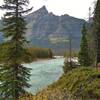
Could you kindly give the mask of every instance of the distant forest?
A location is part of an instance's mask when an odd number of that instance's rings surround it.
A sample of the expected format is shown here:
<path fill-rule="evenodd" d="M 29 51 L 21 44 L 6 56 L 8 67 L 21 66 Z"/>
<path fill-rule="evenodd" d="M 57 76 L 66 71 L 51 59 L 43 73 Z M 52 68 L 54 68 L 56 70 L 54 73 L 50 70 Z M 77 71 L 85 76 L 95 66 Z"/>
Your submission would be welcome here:
<path fill-rule="evenodd" d="M 28 56 L 23 58 L 23 62 L 28 62 L 26 63 L 31 62 L 38 59 L 52 58 L 53 58 L 53 54 L 51 50 L 52 49 L 46 48 L 32 47 L 31 47 L 27 48 L 26 52 L 27 50 L 27 55 L 24 56 Z M 8 56 L 7 52 L 8 53 L 7 51 L 9 50 L 7 49 L 9 45 L 9 43 L 3 43 L 1 44 L 0 45 L 0 62 L 4 62 L 2 61 L 7 58 L 6 57 L 7 54 Z M 5 54 L 6 52 L 6 55 Z"/>

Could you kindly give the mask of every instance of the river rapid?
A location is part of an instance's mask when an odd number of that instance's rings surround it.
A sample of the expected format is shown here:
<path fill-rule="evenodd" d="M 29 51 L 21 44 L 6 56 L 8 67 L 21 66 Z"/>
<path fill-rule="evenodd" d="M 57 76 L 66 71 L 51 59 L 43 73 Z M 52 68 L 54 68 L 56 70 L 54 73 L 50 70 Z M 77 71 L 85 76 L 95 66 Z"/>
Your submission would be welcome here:
<path fill-rule="evenodd" d="M 28 64 L 24 64 L 25 67 L 32 68 L 31 73 L 30 82 L 28 82 L 32 85 L 31 86 L 28 90 L 28 92 L 33 93 L 31 94 L 35 94 L 41 90 L 45 88 L 49 85 L 53 83 L 58 80 L 63 73 L 63 69 L 62 67 L 64 63 L 64 58 L 61 58 L 59 57 L 55 59 L 46 60 L 42 60 L 36 61 L 32 63 Z"/>

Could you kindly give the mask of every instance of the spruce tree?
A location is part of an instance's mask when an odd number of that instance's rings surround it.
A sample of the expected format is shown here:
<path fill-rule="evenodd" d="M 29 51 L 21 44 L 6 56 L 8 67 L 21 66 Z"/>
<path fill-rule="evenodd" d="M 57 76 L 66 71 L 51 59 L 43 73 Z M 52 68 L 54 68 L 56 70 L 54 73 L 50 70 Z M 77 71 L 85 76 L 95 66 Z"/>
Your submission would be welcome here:
<path fill-rule="evenodd" d="M 96 66 L 99 62 L 100 64 L 100 0 L 97 0 L 97 1 L 94 13 L 93 26 L 93 33 L 95 37 L 95 44 L 96 52 L 95 50 L 96 54 Z"/>
<path fill-rule="evenodd" d="M 0 69 L 0 76 L 1 80 L 0 85 L 0 100 L 19 100 L 20 95 L 26 93 L 25 87 L 26 88 L 30 87 L 30 84 L 29 86 L 28 82 L 30 75 L 30 69 L 23 66 L 22 63 L 23 62 L 25 58 L 24 58 L 27 53 L 26 44 L 27 46 L 27 41 L 25 37 L 26 23 L 24 18 L 25 14 L 27 14 L 31 9 L 32 8 L 28 9 L 27 8 L 26 6 L 28 6 L 29 2 L 28 0 L 4 0 L 4 5 L 3 5 L 0 7 L 1 9 L 6 11 L 3 18 L 3 28 L 2 32 L 4 33 L 5 39 L 5 44 L 7 44 L 7 50 L 5 54 L 5 58 L 2 65 Z"/>
<path fill-rule="evenodd" d="M 90 66 L 91 62 L 88 51 L 88 47 L 87 36 L 86 38 L 87 34 L 87 31 L 85 23 L 83 26 L 82 32 L 82 36 L 80 48 L 79 55 L 79 61 L 81 65 L 86 67 L 89 66 Z"/>

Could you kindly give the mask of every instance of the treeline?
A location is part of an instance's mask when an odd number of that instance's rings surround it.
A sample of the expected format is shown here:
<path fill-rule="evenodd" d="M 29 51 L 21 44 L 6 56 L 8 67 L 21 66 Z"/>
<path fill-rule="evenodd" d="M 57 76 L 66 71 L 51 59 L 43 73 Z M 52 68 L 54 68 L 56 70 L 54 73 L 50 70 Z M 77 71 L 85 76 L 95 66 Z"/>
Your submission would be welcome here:
<path fill-rule="evenodd" d="M 53 57 L 53 53 L 52 53 L 51 49 L 45 48 L 31 47 L 29 48 L 28 49 L 29 54 L 30 52 L 31 57 L 33 60 L 36 59 L 41 58 L 39 59 L 44 58 L 52 58 Z"/>
<path fill-rule="evenodd" d="M 90 20 L 87 26 L 86 22 L 83 26 L 82 32 L 82 36 L 80 48 L 79 57 L 79 61 L 82 66 L 86 66 L 87 68 L 87 66 L 100 67 L 99 63 L 100 65 L 100 0 L 97 0 L 95 6 L 95 8 L 93 14 L 94 14 L 93 17 L 93 22 L 90 22 Z"/>
<path fill-rule="evenodd" d="M 51 50 L 52 49 L 44 48 L 35 47 L 31 47 L 26 49 L 26 53 L 24 54 L 22 60 L 23 58 L 23 62 L 27 62 L 25 63 L 31 62 L 35 60 L 40 59 L 53 58 L 53 54 Z M 3 62 L 6 58 L 6 56 L 10 53 L 8 52 L 9 50 L 8 51 L 9 43 L 3 43 L 1 44 L 0 45 L 0 62 L 3 63 Z M 5 54 L 6 54 L 6 55 L 5 56 Z"/>

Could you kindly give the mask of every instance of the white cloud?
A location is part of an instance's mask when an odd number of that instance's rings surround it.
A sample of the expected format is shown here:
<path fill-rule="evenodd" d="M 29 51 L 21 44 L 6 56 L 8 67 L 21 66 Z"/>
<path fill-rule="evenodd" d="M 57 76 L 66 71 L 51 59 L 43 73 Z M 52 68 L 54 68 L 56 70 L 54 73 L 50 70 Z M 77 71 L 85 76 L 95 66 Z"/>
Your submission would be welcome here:
<path fill-rule="evenodd" d="M 81 18 L 87 17 L 88 15 L 88 10 L 90 5 L 91 7 L 91 5 L 94 0 L 48 0 L 47 4 L 46 5 L 49 11 L 53 11 L 54 13 L 58 15 L 65 14 L 65 13 L 70 15 L 73 16 Z"/>
<path fill-rule="evenodd" d="M 95 0 L 30 0 L 30 6 L 32 6 L 35 8 L 32 10 L 36 10 L 40 8 L 44 5 L 46 5 L 47 8 L 49 12 L 52 12 L 57 15 L 68 14 L 72 16 L 74 16 L 80 18 L 85 18 L 83 17 L 87 18 L 88 16 L 88 12 L 89 6 L 93 6 L 93 1 Z M 0 1 L 2 5 L 2 1 L 4 0 L 0 0 Z M 1 10 L 0 12 L 2 12 Z M 2 16 L 2 13 L 1 14 Z"/>

